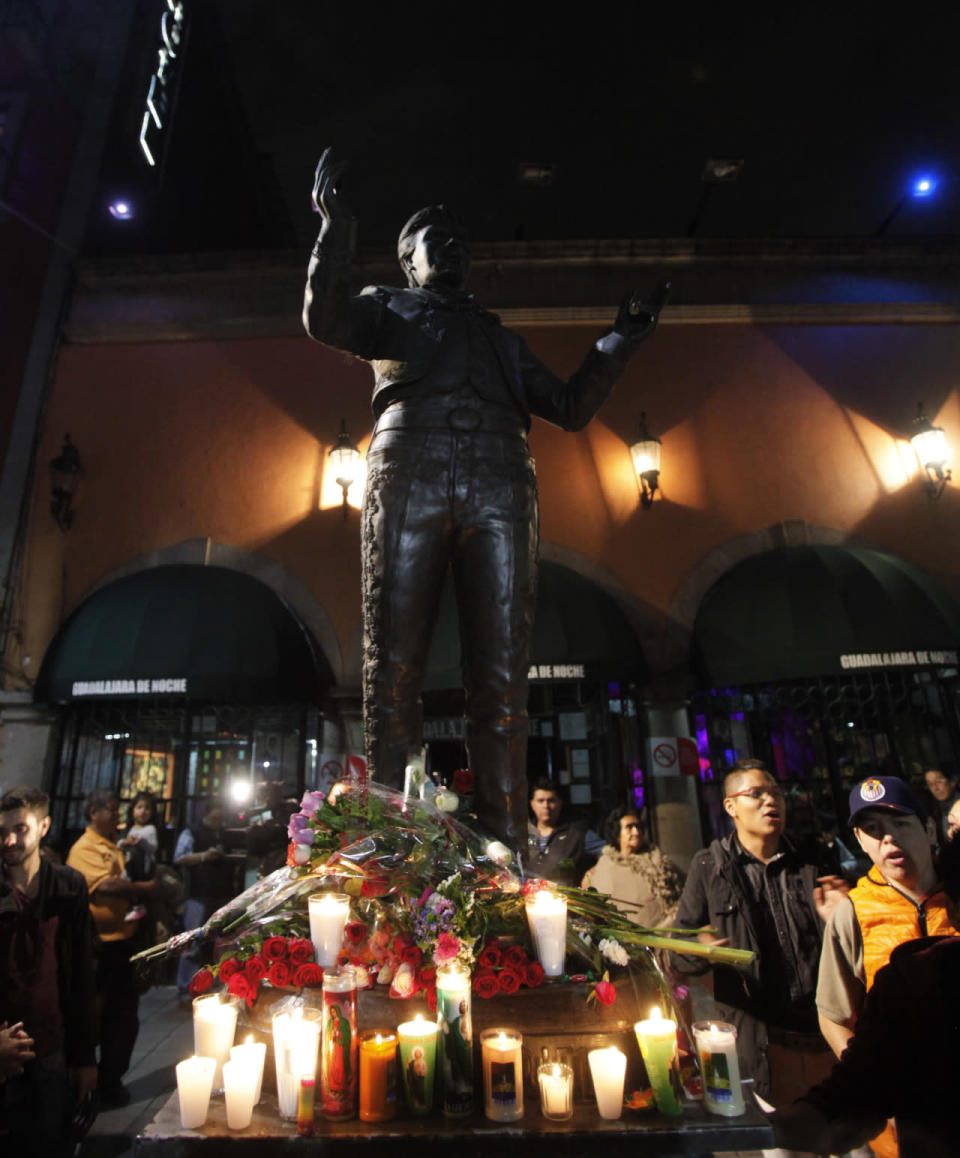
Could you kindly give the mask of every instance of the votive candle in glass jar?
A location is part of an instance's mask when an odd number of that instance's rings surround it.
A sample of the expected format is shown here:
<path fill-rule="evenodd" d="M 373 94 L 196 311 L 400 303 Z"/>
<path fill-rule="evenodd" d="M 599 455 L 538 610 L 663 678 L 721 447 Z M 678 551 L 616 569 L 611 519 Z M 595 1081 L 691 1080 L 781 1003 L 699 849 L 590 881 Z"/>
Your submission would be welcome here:
<path fill-rule="evenodd" d="M 397 1081 L 396 1076 L 397 1032 L 387 1029 L 372 1029 L 361 1032 L 359 1044 L 359 1117 L 361 1121 L 372 1122 L 388 1121 L 395 1117 L 397 1108 Z"/>
<path fill-rule="evenodd" d="M 415 1018 L 398 1026 L 399 1049 L 404 1090 L 408 1109 L 412 1115 L 420 1116 L 428 1114 L 432 1110 L 437 1040 L 437 1026 L 419 1014 Z"/>
<path fill-rule="evenodd" d="M 525 904 L 527 918 L 538 959 L 547 977 L 559 977 L 563 975 L 566 949 L 567 903 L 565 897 L 547 890 L 541 890 L 526 899 Z"/>
<path fill-rule="evenodd" d="M 321 1055 L 321 1086 L 320 1099 L 323 1116 L 329 1119 L 348 1119 L 355 1116 L 357 1108 L 358 1068 L 357 1008 L 356 973 L 350 966 L 334 971 L 325 971 L 323 979 L 323 1025 Z"/>
<path fill-rule="evenodd" d="M 213 1081 L 213 1093 L 223 1092 L 223 1077 L 222 1068 L 225 1061 L 229 1060 L 230 1049 L 234 1042 L 238 1012 L 236 1000 L 231 999 L 221 1000 L 221 994 L 207 994 L 193 999 L 194 1052 L 196 1056 L 213 1057 L 216 1063 Z"/>
<path fill-rule="evenodd" d="M 308 908 L 311 940 L 313 944 L 316 963 L 326 970 L 337 965 L 340 950 L 343 942 L 345 926 L 349 915 L 350 902 L 347 894 L 337 893 L 312 894 L 308 899 Z"/>
<path fill-rule="evenodd" d="M 569 1065 L 558 1063 L 545 1063 L 540 1065 L 537 1072 L 543 1118 L 554 1120 L 566 1120 L 573 1116 L 573 1070 Z"/>
<path fill-rule="evenodd" d="M 459 960 L 437 966 L 436 977 L 437 1007 L 437 1060 L 443 1111 L 446 1116 L 462 1116 L 471 1113 L 474 1107 L 473 1041 L 471 1019 L 471 980 L 469 970 Z"/>
<path fill-rule="evenodd" d="M 483 1111 L 488 1119 L 500 1122 L 513 1122 L 523 1117 L 522 1034 L 512 1029 L 488 1029 L 481 1034 L 481 1043 L 485 1106 Z"/>

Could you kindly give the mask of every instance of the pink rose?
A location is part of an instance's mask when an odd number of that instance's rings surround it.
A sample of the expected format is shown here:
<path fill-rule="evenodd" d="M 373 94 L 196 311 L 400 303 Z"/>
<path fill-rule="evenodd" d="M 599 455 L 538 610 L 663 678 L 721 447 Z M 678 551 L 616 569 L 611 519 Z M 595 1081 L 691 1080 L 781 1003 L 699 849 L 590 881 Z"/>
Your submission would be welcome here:
<path fill-rule="evenodd" d="M 441 932 L 438 938 L 436 947 L 433 954 L 435 962 L 444 962 L 456 958 L 460 949 L 460 943 L 457 937 L 447 932 Z"/>

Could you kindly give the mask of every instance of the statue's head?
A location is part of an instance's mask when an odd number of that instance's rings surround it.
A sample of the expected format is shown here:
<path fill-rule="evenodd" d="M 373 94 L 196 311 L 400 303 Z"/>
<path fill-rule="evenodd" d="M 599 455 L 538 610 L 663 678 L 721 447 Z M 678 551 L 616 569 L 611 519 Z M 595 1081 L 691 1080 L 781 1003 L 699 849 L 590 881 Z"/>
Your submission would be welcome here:
<path fill-rule="evenodd" d="M 461 289 L 465 286 L 470 268 L 470 253 L 465 229 L 460 220 L 444 204 L 421 209 L 410 218 L 403 227 L 398 238 L 398 256 L 409 285 Z"/>

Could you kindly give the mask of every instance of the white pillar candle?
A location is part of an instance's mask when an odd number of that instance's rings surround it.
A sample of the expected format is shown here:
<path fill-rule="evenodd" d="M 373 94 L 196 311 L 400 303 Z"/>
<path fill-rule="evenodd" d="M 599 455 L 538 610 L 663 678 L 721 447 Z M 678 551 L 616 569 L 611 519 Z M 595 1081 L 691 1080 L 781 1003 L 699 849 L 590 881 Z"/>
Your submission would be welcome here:
<path fill-rule="evenodd" d="M 225 1061 L 223 1068 L 226 1110 L 226 1120 L 228 1128 L 238 1130 L 245 1129 L 251 1124 L 257 1078 L 256 1066 L 246 1059 Z"/>
<path fill-rule="evenodd" d="M 311 940 L 313 944 L 316 963 L 326 969 L 336 966 L 343 940 L 345 927 L 349 914 L 349 896 L 337 892 L 310 895 L 308 902 Z"/>
<path fill-rule="evenodd" d="M 723 1022 L 697 1022 L 692 1026 L 700 1062 L 703 1082 L 705 1107 L 708 1111 L 723 1116 L 739 1116 L 745 1112 L 736 1045 L 736 1026 Z"/>
<path fill-rule="evenodd" d="M 254 1042 L 252 1035 L 248 1035 L 244 1043 L 232 1047 L 230 1051 L 230 1060 L 246 1060 L 248 1064 L 252 1064 L 256 1067 L 257 1081 L 255 1090 L 254 1105 L 259 1104 L 262 1091 L 262 1080 L 265 1063 L 266 1047 L 265 1042 Z"/>
<path fill-rule="evenodd" d="M 296 1120 L 300 1080 L 304 1076 L 315 1076 L 322 1020 L 320 1010 L 297 1008 L 291 1013 L 284 1012 L 273 1016 L 274 1050 L 279 1110 L 280 1116 L 288 1120 Z"/>
<path fill-rule="evenodd" d="M 219 994 L 197 997 L 193 1003 L 194 1051 L 197 1056 L 211 1057 L 215 1059 L 216 1067 L 213 1078 L 213 1090 L 218 1093 L 223 1089 L 222 1066 L 229 1058 L 229 1051 L 234 1042 L 237 1019 L 237 1005 L 233 1000 L 222 1001 Z"/>
<path fill-rule="evenodd" d="M 597 1049 L 589 1051 L 588 1058 L 594 1085 L 595 1095 L 600 1116 L 605 1119 L 614 1120 L 621 1118 L 623 1106 L 623 1095 L 626 1060 L 625 1054 L 614 1046 L 606 1049 Z"/>
<path fill-rule="evenodd" d="M 554 1063 L 543 1063 L 538 1068 L 538 1081 L 540 1092 L 542 1114 L 546 1118 L 554 1120 L 564 1120 L 570 1118 L 573 1112 L 572 1090 L 573 1086 L 573 1070 L 569 1065 Z"/>
<path fill-rule="evenodd" d="M 193 1056 L 177 1064 L 176 1073 L 179 1099 L 181 1124 L 184 1129 L 197 1129 L 206 1123 L 216 1063 L 212 1057 Z"/>
<path fill-rule="evenodd" d="M 491 1029 L 481 1034 L 481 1042 L 485 1103 L 485 1115 L 490 1121 L 511 1122 L 523 1117 L 522 1035 L 518 1031 Z"/>
<path fill-rule="evenodd" d="M 526 914 L 539 961 L 548 977 L 563 976 L 566 945 L 567 903 L 564 897 L 546 890 L 540 890 L 525 901 Z"/>

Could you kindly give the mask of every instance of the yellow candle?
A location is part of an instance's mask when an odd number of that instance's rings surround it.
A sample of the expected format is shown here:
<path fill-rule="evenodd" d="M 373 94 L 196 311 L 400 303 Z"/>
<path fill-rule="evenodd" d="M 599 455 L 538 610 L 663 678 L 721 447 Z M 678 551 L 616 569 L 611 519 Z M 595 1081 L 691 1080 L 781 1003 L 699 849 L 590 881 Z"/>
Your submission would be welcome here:
<path fill-rule="evenodd" d="M 370 1122 L 388 1121 L 396 1115 L 396 1070 L 397 1034 L 389 1030 L 368 1030 L 361 1034 L 359 1042 L 359 1120 Z"/>

